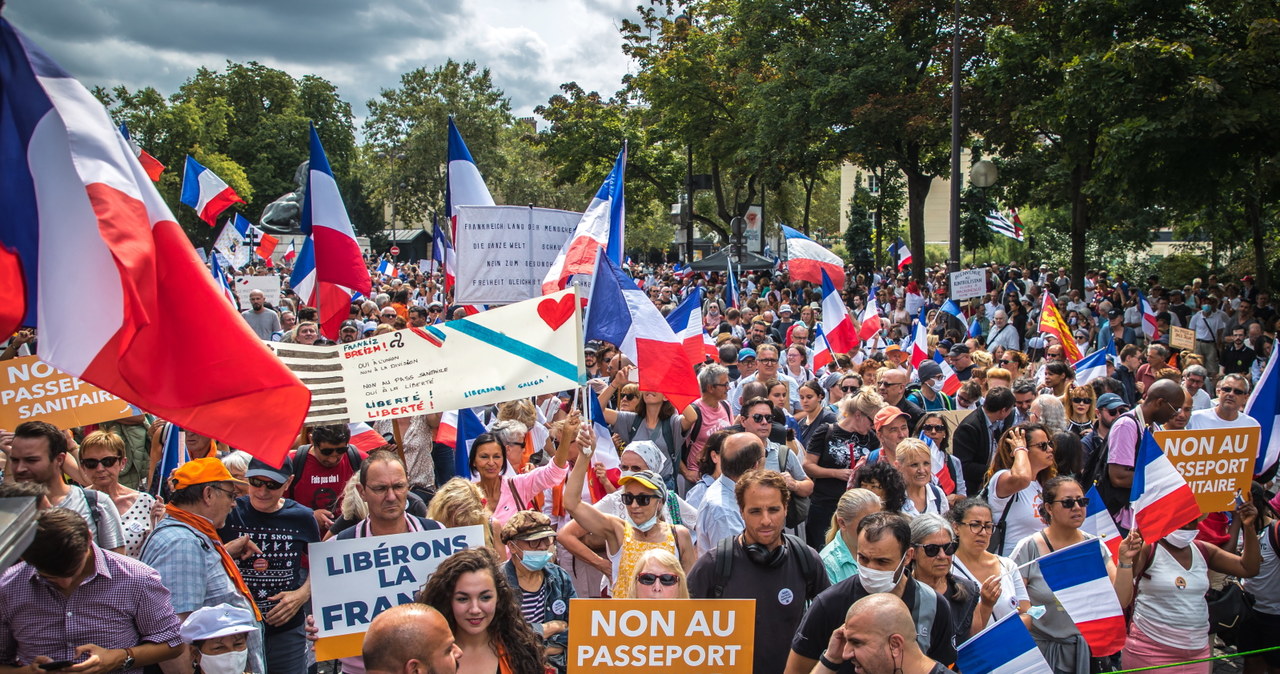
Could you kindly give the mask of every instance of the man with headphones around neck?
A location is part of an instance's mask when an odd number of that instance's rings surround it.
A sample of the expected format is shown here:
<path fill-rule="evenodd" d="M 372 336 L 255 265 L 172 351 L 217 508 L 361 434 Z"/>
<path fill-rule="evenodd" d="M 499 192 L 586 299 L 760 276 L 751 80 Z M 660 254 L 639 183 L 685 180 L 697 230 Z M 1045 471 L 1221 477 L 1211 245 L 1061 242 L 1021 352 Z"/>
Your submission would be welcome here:
<path fill-rule="evenodd" d="M 910 521 L 904 514 L 893 512 L 877 512 L 869 515 L 858 525 L 858 559 L 859 573 L 831 586 L 813 601 L 791 643 L 791 653 L 786 663 L 785 674 L 804 674 L 830 672 L 853 674 L 855 670 L 851 662 L 834 659 L 829 647 L 833 632 L 844 625 L 848 608 L 861 598 L 878 593 L 893 594 L 902 600 L 909 610 L 920 649 L 930 658 L 945 665 L 953 664 L 956 658 L 955 643 L 949 604 L 930 587 L 912 578 L 908 570 L 916 552 L 911 543 Z"/>
<path fill-rule="evenodd" d="M 783 533 L 790 493 L 784 478 L 776 471 L 754 470 L 743 475 L 735 484 L 735 496 L 744 524 L 741 535 L 725 539 L 699 559 L 688 578 L 691 597 L 756 599 L 755 632 L 758 636 L 752 669 L 755 674 L 774 674 L 783 670 L 789 653 L 787 641 L 769 636 L 793 634 L 801 623 L 807 602 L 830 585 L 818 554 L 800 539 Z"/>

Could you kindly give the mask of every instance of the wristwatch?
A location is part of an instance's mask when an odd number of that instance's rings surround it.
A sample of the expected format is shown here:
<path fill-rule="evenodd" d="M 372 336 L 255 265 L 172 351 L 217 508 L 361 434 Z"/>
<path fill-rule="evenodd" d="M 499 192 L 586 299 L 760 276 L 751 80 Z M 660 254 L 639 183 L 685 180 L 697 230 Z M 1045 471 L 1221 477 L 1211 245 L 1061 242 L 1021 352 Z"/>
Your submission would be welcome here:
<path fill-rule="evenodd" d="M 119 669 L 122 671 L 133 669 L 136 661 L 133 652 L 133 648 L 123 648 L 126 654 L 126 658 L 121 664 Z"/>
<path fill-rule="evenodd" d="M 838 672 L 843 663 L 834 663 L 826 657 L 825 652 L 819 655 L 819 661 L 822 666 L 832 671 L 836 671 Z"/>

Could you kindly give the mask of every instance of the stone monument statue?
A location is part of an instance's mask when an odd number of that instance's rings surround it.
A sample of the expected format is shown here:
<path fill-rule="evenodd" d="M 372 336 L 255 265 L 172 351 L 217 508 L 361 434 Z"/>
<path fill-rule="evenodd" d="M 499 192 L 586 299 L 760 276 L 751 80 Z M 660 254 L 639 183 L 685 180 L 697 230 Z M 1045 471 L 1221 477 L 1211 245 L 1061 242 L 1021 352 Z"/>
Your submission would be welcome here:
<path fill-rule="evenodd" d="M 272 234 L 301 234 L 300 223 L 300 218 L 305 201 L 306 187 L 306 181 L 309 169 L 309 161 L 304 161 L 297 168 L 294 175 L 295 190 L 281 196 L 266 206 L 261 216 L 259 226 L 265 231 Z"/>

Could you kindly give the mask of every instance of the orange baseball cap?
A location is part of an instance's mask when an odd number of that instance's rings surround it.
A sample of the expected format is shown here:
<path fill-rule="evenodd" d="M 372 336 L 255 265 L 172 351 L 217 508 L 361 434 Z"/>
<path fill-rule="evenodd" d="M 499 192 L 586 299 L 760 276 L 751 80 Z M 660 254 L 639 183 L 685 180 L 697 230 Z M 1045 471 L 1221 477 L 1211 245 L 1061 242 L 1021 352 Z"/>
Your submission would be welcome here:
<path fill-rule="evenodd" d="M 886 406 L 877 412 L 874 417 L 873 422 L 874 429 L 877 431 L 881 430 L 884 426 L 890 423 L 900 416 L 910 418 L 907 414 L 895 406 Z"/>
<path fill-rule="evenodd" d="M 206 457 L 186 462 L 173 471 L 170 477 L 173 490 L 181 489 L 195 485 L 216 482 L 233 482 L 241 484 L 248 484 L 245 482 L 234 478 L 219 459 L 212 457 Z"/>

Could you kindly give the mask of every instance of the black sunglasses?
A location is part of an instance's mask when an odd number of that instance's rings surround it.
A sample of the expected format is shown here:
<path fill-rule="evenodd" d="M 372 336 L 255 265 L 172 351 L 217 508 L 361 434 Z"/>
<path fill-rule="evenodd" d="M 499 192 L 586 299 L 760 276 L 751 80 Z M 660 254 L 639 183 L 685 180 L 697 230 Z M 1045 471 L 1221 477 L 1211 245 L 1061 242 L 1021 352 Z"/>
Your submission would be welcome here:
<path fill-rule="evenodd" d="M 953 556 L 958 547 L 958 543 L 954 541 L 944 545 L 935 544 L 917 545 L 924 553 L 928 557 L 932 558 L 937 556 L 941 551 L 948 556 Z"/>
<path fill-rule="evenodd" d="M 626 393 L 621 395 L 621 400 L 633 400 L 637 398 L 637 394 L 631 393 Z"/>
<path fill-rule="evenodd" d="M 251 486 L 258 488 L 265 488 L 269 490 L 276 490 L 281 488 L 285 485 L 270 480 L 266 480 L 258 477 L 249 477 L 247 480 Z"/>
<path fill-rule="evenodd" d="M 1014 363 L 1014 361 L 1006 359 L 1005 360 L 1001 360 L 1000 363 L 1002 365 L 1009 365 Z"/>
<path fill-rule="evenodd" d="M 1053 501 L 1060 504 L 1065 508 L 1071 509 L 1078 506 L 1086 509 L 1090 502 L 1089 497 L 1079 497 L 1075 498 L 1069 498 Z"/>
<path fill-rule="evenodd" d="M 929 432 L 942 433 L 946 431 L 946 425 L 940 425 L 926 424 L 921 427 L 923 431 Z"/>
<path fill-rule="evenodd" d="M 1219 390 L 1220 394 L 1231 394 L 1243 396 L 1243 395 L 1247 395 L 1248 392 L 1242 389 L 1226 386 L 1219 386 Z"/>
<path fill-rule="evenodd" d="M 345 446 L 340 448 L 315 448 L 319 453 L 325 456 L 330 456 L 336 453 L 346 451 Z"/>
<path fill-rule="evenodd" d="M 657 495 L 651 494 L 636 494 L 624 493 L 621 497 L 622 502 L 626 505 L 630 505 L 637 504 L 642 507 L 646 507 L 650 504 L 652 500 L 657 498 Z"/>
<path fill-rule="evenodd" d="M 1074 404 L 1091 404 L 1094 402 L 1088 398 L 1078 397 L 1073 397 L 1070 401 Z"/>
<path fill-rule="evenodd" d="M 100 459 L 90 459 L 92 458 L 81 459 L 81 463 L 83 467 L 91 470 L 96 469 L 101 465 L 101 466 L 109 468 L 114 466 L 121 460 L 120 457 L 110 456 Z"/>
<path fill-rule="evenodd" d="M 848 393 L 853 393 L 858 391 L 858 386 L 841 386 L 840 388 L 843 392 Z"/>
<path fill-rule="evenodd" d="M 750 418 L 757 423 L 764 423 L 767 421 L 771 421 L 772 416 L 768 414 L 753 414 Z"/>
<path fill-rule="evenodd" d="M 428 313 L 440 313 L 442 309 L 438 308 L 431 308 L 427 309 Z"/>
<path fill-rule="evenodd" d="M 641 585 L 651 586 L 658 582 L 667 587 L 675 586 L 678 582 L 678 577 L 673 574 L 662 574 L 642 573 L 637 576 L 637 580 Z"/>

